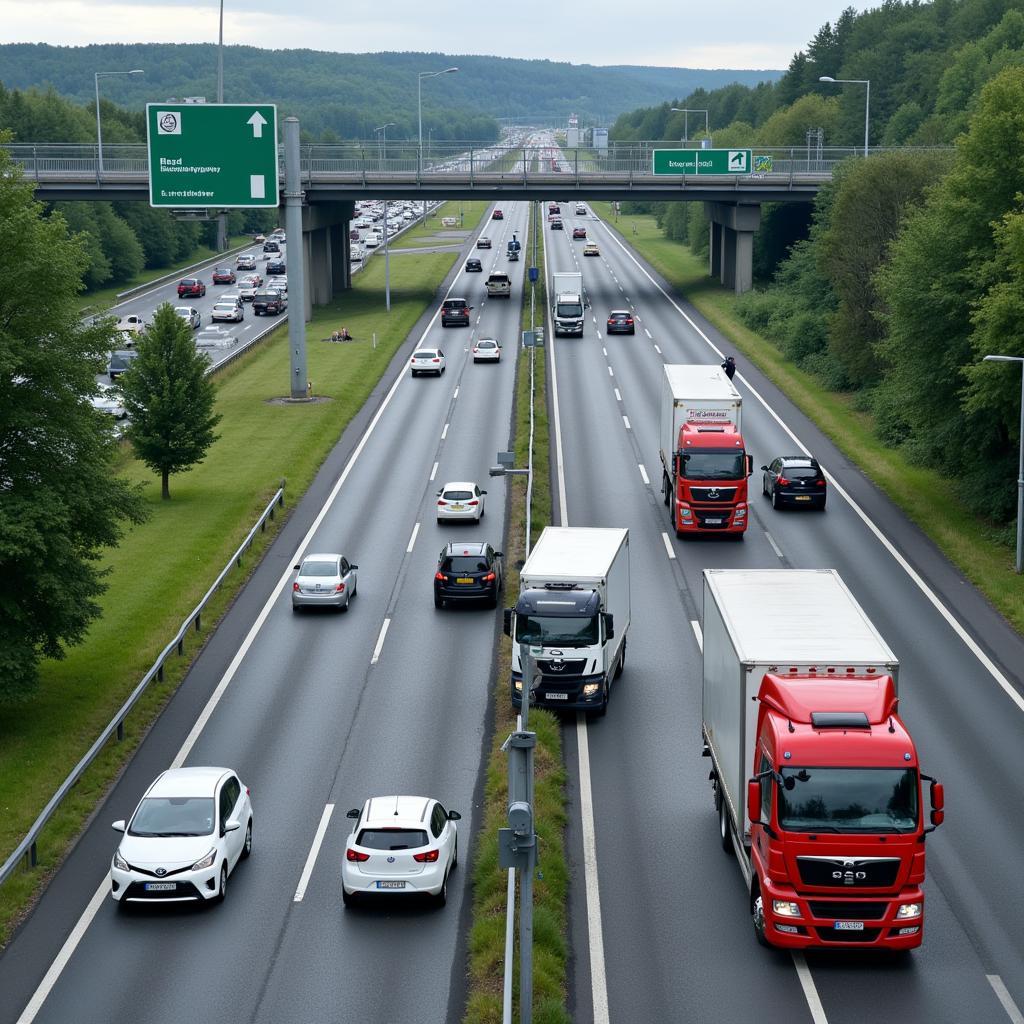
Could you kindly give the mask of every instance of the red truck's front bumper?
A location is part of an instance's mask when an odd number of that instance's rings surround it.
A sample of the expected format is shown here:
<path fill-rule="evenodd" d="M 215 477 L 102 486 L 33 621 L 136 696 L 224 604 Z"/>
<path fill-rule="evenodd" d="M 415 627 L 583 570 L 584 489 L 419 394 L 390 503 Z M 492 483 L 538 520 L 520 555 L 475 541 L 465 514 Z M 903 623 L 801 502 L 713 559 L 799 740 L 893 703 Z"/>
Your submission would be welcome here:
<path fill-rule="evenodd" d="M 676 531 L 679 536 L 697 534 L 741 534 L 746 531 L 749 514 L 745 500 L 736 504 L 713 507 L 703 504 L 697 505 L 676 499 L 675 520 Z"/>

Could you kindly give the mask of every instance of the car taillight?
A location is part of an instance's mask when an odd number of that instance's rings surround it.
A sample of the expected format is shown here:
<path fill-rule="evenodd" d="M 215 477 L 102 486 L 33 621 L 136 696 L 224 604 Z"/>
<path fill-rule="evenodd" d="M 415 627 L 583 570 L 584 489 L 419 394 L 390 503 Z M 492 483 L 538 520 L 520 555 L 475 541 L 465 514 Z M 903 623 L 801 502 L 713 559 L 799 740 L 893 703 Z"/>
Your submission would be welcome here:
<path fill-rule="evenodd" d="M 345 584 L 342 582 L 337 585 L 336 590 L 337 594 L 338 593 L 344 592 L 345 588 Z"/>
<path fill-rule="evenodd" d="M 471 506 L 475 506 L 479 504 L 479 503 L 475 498 L 467 503 Z"/>
<path fill-rule="evenodd" d="M 293 591 L 297 592 L 301 589 L 297 581 L 293 583 Z"/>
<path fill-rule="evenodd" d="M 788 486 L 791 482 L 786 478 L 781 476 L 777 478 L 777 484 L 783 486 Z"/>
<path fill-rule="evenodd" d="M 483 582 L 492 582 L 496 580 L 496 573 L 490 572 L 483 577 Z"/>
<path fill-rule="evenodd" d="M 346 851 L 346 859 L 350 862 L 366 862 L 369 858 L 369 854 L 368 854 L 348 848 Z"/>
<path fill-rule="evenodd" d="M 447 504 L 447 502 L 443 499 L 439 498 L 437 502 L 438 507 L 439 506 L 443 506 Z"/>
<path fill-rule="evenodd" d="M 446 576 L 440 571 L 435 572 L 435 580 L 443 582 L 446 580 Z"/>
<path fill-rule="evenodd" d="M 435 849 L 421 853 L 414 854 L 414 860 L 421 863 L 433 863 L 437 861 L 439 857 L 439 850 Z"/>
<path fill-rule="evenodd" d="M 822 487 L 826 486 L 826 480 L 823 478 L 816 481 L 816 485 L 818 486 L 822 486 Z"/>
<path fill-rule="evenodd" d="M 434 363 L 439 363 L 440 361 L 440 359 L 439 358 L 436 358 L 432 359 L 433 364 Z"/>
<path fill-rule="evenodd" d="M 634 321 L 633 320 L 632 318 L 627 318 L 626 321 L 627 324 L 632 325 Z"/>

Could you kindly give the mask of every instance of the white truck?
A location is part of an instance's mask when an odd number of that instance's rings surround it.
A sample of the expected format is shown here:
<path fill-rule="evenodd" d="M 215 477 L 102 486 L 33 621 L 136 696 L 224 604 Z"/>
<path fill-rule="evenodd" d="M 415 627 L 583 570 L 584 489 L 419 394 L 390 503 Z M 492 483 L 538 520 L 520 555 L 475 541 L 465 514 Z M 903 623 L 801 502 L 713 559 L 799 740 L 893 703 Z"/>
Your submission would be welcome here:
<path fill-rule="evenodd" d="M 531 705 L 606 714 L 612 682 L 623 671 L 630 614 L 629 532 L 624 528 L 548 527 L 543 531 L 520 573 L 521 591 L 515 607 L 505 611 L 504 630 L 513 639 L 511 690 L 512 705 L 520 706 L 523 685 L 519 644 L 529 644 L 536 671 L 530 697 Z"/>
<path fill-rule="evenodd" d="M 557 273 L 552 273 L 552 317 L 554 334 L 582 336 L 584 331 L 584 305 L 582 289 L 582 274 L 578 272 Z"/>

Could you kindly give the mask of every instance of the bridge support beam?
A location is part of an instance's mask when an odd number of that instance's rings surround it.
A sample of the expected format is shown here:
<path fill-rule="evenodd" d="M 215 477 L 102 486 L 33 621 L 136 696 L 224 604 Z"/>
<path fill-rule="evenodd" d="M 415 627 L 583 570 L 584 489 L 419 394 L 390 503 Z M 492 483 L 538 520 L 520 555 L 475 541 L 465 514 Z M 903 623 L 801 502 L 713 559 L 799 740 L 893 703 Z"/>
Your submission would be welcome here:
<path fill-rule="evenodd" d="M 303 231 L 302 244 L 306 264 L 304 306 L 305 318 L 307 322 L 312 318 L 313 305 L 324 305 L 331 302 L 336 293 L 351 286 L 348 239 L 349 225 L 354 212 L 354 201 L 339 201 L 303 207 Z"/>
<path fill-rule="evenodd" d="M 710 249 L 709 262 L 711 275 L 717 275 L 724 286 L 731 288 L 738 294 L 748 291 L 752 288 L 752 268 L 753 236 L 760 223 L 760 204 L 706 202 L 705 209 L 711 223 Z"/>

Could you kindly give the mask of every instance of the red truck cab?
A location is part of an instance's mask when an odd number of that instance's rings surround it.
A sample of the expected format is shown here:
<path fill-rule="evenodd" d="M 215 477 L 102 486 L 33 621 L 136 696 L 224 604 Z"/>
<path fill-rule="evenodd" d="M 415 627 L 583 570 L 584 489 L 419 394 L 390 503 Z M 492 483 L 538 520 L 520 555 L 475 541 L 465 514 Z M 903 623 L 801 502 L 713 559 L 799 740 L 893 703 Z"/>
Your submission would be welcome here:
<path fill-rule="evenodd" d="M 680 429 L 673 470 L 675 488 L 672 497 L 672 516 L 677 535 L 681 537 L 713 531 L 732 534 L 741 540 L 747 528 L 748 477 L 752 471 L 752 457 L 746 454 L 742 436 L 730 422 L 710 423 L 686 422 Z"/>
<path fill-rule="evenodd" d="M 766 673 L 759 688 L 754 776 L 748 783 L 746 811 L 750 829 L 751 910 L 756 935 L 763 944 L 791 948 L 859 948 L 906 950 L 922 944 L 924 917 L 925 837 L 943 821 L 943 786 L 920 772 L 916 747 L 897 713 L 896 690 L 892 676 L 797 676 L 780 674 Z M 931 825 L 925 827 L 921 780 L 930 782 Z"/>

